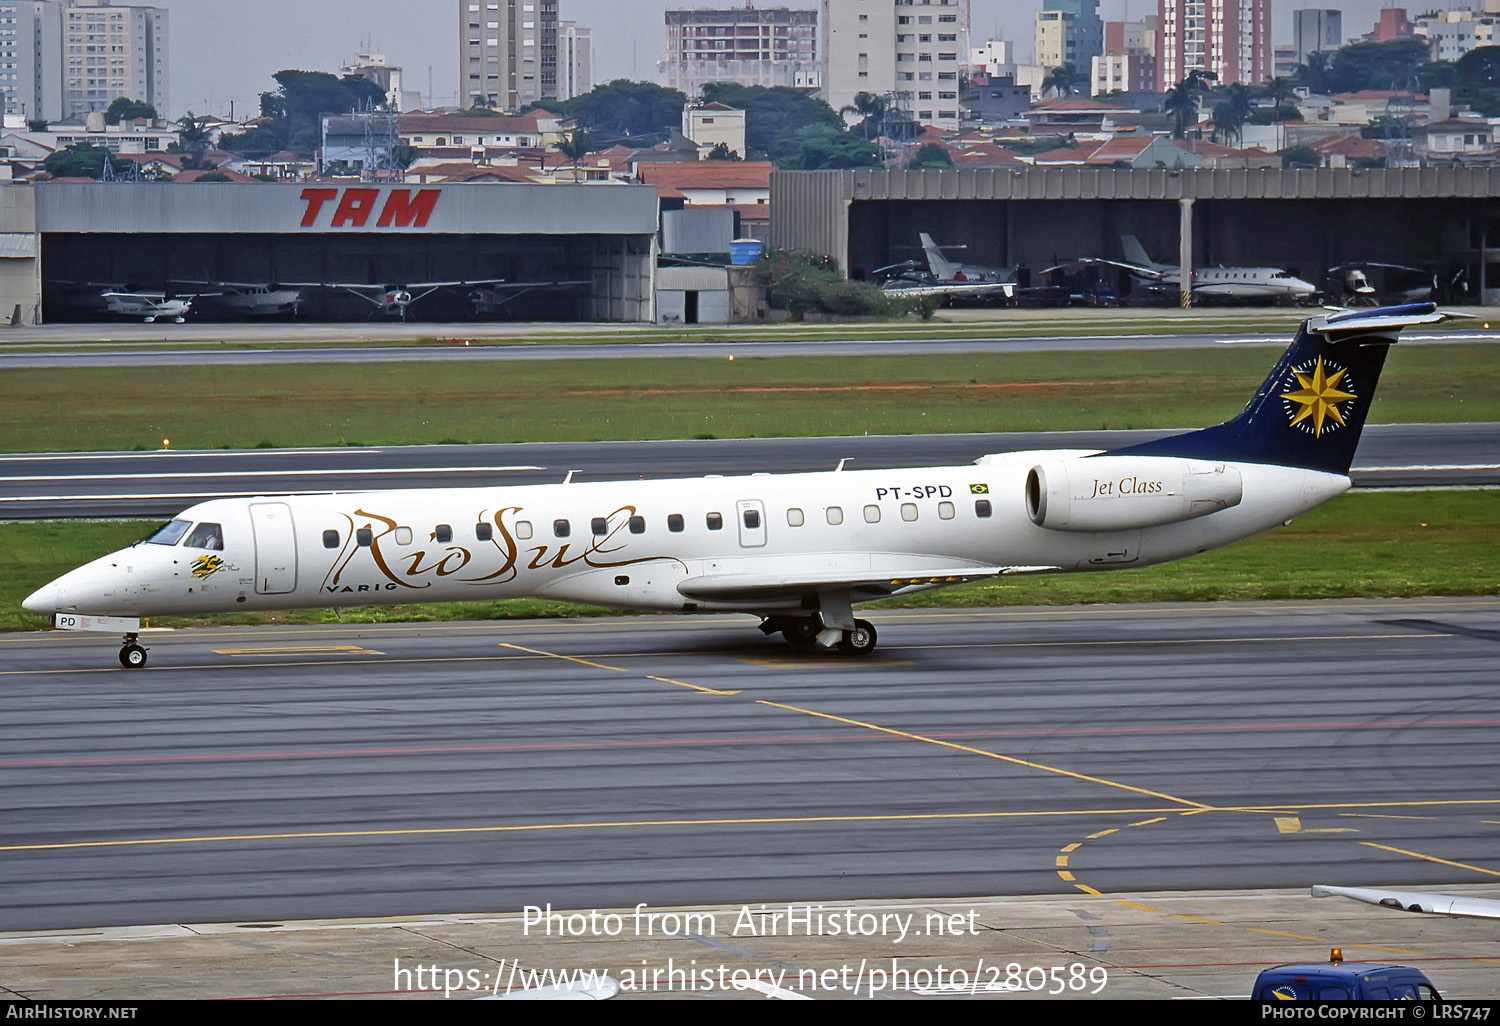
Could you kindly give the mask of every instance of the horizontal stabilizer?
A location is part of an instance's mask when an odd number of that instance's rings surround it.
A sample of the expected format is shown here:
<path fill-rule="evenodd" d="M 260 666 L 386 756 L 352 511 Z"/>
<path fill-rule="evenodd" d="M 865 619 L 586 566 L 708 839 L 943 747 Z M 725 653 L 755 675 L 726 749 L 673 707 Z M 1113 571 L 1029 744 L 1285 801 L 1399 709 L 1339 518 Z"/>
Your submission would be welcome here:
<path fill-rule="evenodd" d="M 920 590 L 970 581 L 1018 574 L 1060 571 L 1060 566 L 1046 566 L 970 567 L 900 569 L 881 574 L 853 575 L 848 571 L 834 571 L 792 574 L 721 574 L 692 577 L 678 583 L 677 590 L 689 598 L 724 601 L 743 598 L 762 599 L 826 591 L 856 591 L 890 595 L 907 590 Z"/>
<path fill-rule="evenodd" d="M 1433 303 L 1418 303 L 1397 306 L 1339 312 L 1308 321 L 1308 330 L 1334 340 L 1352 335 L 1397 332 L 1407 327 L 1436 324 L 1462 315 L 1439 311 Z"/>

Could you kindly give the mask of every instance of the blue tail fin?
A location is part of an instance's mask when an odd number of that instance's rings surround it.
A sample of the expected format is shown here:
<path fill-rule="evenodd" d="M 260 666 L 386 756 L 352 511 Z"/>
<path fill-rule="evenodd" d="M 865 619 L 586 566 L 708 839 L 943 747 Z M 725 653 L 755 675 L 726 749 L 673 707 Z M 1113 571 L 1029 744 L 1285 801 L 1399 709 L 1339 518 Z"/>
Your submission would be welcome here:
<path fill-rule="evenodd" d="M 1447 318 L 1428 303 L 1342 313 L 1308 320 L 1242 412 L 1233 419 L 1216 426 L 1112 451 L 1109 455 L 1160 455 L 1209 460 L 1277 464 L 1347 475 L 1389 346 L 1404 327 L 1436 323 Z"/>

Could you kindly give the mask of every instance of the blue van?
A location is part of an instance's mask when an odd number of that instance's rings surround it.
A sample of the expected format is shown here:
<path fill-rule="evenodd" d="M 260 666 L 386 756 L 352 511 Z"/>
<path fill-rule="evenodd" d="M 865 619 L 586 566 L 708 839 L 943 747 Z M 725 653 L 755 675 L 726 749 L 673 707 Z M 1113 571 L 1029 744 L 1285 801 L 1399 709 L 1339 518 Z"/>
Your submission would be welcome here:
<path fill-rule="evenodd" d="M 1334 949 L 1330 962 L 1289 964 L 1264 970 L 1258 975 L 1251 999 L 1265 1002 L 1292 1001 L 1362 1000 L 1366 1001 L 1403 1000 L 1438 1001 L 1442 997 L 1424 974 L 1413 968 L 1380 963 L 1344 962 L 1338 949 Z"/>

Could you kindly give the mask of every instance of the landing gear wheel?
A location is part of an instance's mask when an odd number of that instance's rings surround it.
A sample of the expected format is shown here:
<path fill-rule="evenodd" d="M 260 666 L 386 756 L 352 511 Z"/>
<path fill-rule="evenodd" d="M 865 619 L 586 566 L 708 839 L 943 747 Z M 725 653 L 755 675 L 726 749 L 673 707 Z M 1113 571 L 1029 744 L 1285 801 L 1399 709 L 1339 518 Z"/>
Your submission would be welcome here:
<path fill-rule="evenodd" d="M 815 617 L 802 617 L 787 621 L 780 630 L 784 638 L 793 648 L 803 649 L 812 647 L 816 642 L 817 636 L 822 628 L 820 623 Z"/>
<path fill-rule="evenodd" d="M 131 643 L 124 646 L 120 651 L 119 658 L 122 666 L 128 669 L 142 668 L 147 662 L 147 654 L 145 649 L 139 645 Z"/>
<path fill-rule="evenodd" d="M 878 633 L 870 622 L 863 620 L 855 620 L 854 630 L 844 631 L 842 639 L 838 643 L 839 652 L 847 655 L 868 656 L 875 650 Z"/>

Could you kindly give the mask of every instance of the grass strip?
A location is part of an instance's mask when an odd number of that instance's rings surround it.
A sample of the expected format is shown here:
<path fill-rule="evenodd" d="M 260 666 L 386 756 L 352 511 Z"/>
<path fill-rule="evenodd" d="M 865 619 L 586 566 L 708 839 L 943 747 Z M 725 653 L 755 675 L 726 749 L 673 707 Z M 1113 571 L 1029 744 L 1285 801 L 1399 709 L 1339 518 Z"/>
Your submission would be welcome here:
<path fill-rule="evenodd" d="M 1242 407 L 1272 365 L 1267 349 L 1221 346 L 1210 349 L 1137 351 L 824 356 L 432 363 L 309 364 L 243 367 L 15 369 L 0 377 L 0 451 L 25 452 L 157 449 L 242 449 L 259 447 L 704 438 L 1195 427 L 1229 418 Z M 1394 348 L 1370 419 L 1378 423 L 1500 420 L 1500 345 L 1476 344 Z"/>

